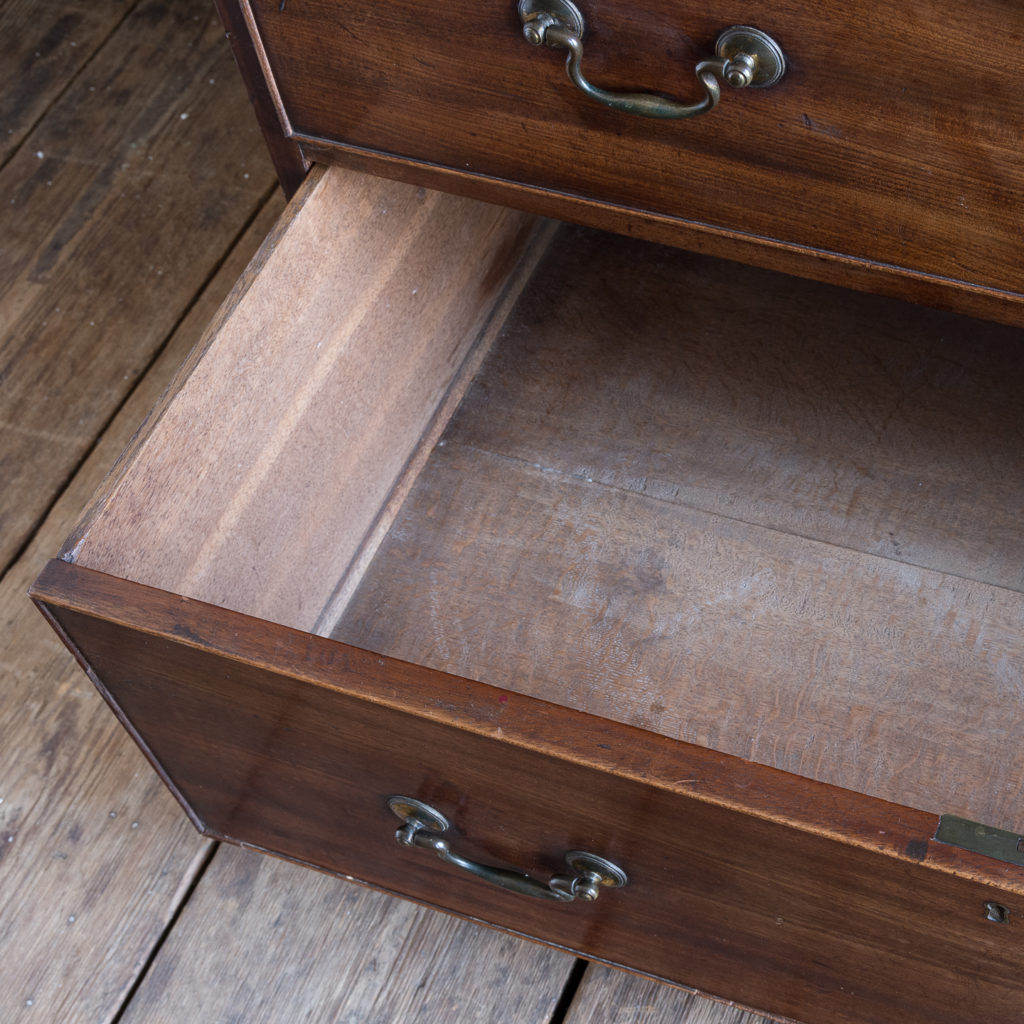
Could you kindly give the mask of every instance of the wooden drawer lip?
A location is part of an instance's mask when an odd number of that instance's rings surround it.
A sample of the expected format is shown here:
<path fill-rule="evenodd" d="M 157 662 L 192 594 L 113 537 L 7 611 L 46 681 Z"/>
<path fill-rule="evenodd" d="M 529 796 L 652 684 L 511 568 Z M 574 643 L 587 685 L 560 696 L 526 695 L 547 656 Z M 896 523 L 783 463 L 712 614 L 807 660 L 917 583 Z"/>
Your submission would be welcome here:
<path fill-rule="evenodd" d="M 34 584 L 30 595 L 53 621 L 62 609 L 95 617 L 138 633 L 208 652 L 354 698 L 528 750 L 736 812 L 910 863 L 918 863 L 1024 895 L 1024 873 L 1017 867 L 933 841 L 939 816 L 874 798 L 537 699 L 498 690 L 486 684 L 413 665 L 253 617 L 115 578 L 56 558 L 50 561 Z M 680 778 L 680 770 L 697 778 Z"/>
<path fill-rule="evenodd" d="M 421 678 L 410 703 L 383 678 L 411 668 L 350 649 L 329 641 L 57 562 L 50 564 L 32 592 L 76 644 L 91 646 L 90 661 L 116 706 L 124 703 L 152 757 L 180 751 L 163 770 L 209 833 L 256 846 L 533 937 L 785 1015 L 851 1023 L 890 1020 L 894 1006 L 904 1021 L 961 1020 L 957 998 L 988 971 L 994 1019 L 1007 1019 L 1018 995 L 1012 936 L 983 921 L 979 908 L 986 899 L 1006 902 L 1016 920 L 1024 889 L 976 870 L 981 859 L 937 848 L 912 827 L 932 817 L 852 796 L 853 803 L 875 811 L 873 826 L 891 826 L 884 851 L 857 836 L 806 828 L 807 822 L 746 812 L 734 799 L 721 800 L 722 777 L 700 791 L 678 777 L 703 753 L 531 700 L 508 701 L 498 735 L 493 712 L 501 694 L 489 687 L 436 673 Z M 565 840 L 598 847 L 632 872 L 631 886 L 589 905 L 567 906 L 527 900 L 463 878 L 421 851 L 396 849 L 384 797 L 401 781 L 454 815 L 462 853 L 503 860 L 530 871 L 551 871 Z M 742 787 L 764 781 L 778 789 L 805 789 L 804 780 L 713 754 Z M 592 755 L 591 744 L 604 738 L 643 746 L 620 772 Z M 380 678 L 337 679 L 354 654 L 382 665 Z M 180 666 L 211 663 L 219 665 L 211 677 L 187 682 Z M 826 816 L 845 808 L 847 794 L 833 790 L 834 804 L 821 804 L 821 784 L 809 784 Z M 865 984 L 878 970 L 889 976 L 874 987 L 851 993 L 847 973 Z M 503 829 L 499 812 L 520 801 L 524 818 Z M 924 863 L 899 849 L 908 835 L 928 850 Z M 892 966 L 905 947 L 914 969 Z M 571 724 L 572 743 L 557 742 Z M 495 834 L 478 837 L 481 823 Z"/>

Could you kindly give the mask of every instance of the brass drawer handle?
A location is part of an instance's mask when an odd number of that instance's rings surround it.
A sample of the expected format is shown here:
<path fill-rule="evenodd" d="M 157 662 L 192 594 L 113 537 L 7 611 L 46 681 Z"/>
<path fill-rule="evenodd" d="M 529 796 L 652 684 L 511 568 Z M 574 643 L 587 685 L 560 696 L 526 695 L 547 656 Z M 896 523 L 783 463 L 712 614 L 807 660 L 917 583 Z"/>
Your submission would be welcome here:
<path fill-rule="evenodd" d="M 564 858 L 574 874 L 570 876 L 555 876 L 545 883 L 526 874 L 469 860 L 452 851 L 449 842 L 440 835 L 451 828 L 447 819 L 436 809 L 416 799 L 402 796 L 392 796 L 387 801 L 389 809 L 405 822 L 394 836 L 401 845 L 432 850 L 446 863 L 462 868 L 477 877 L 505 889 L 527 896 L 564 902 L 596 900 L 602 887 L 621 887 L 628 883 L 627 875 L 618 866 L 596 855 L 580 851 L 569 851 Z"/>
<path fill-rule="evenodd" d="M 704 98 L 691 105 L 652 94 L 608 91 L 590 83 L 582 72 L 584 21 L 581 12 L 570 0 L 519 0 L 519 13 L 525 38 L 533 45 L 567 49 L 566 70 L 571 81 L 589 97 L 616 110 L 653 118 L 672 119 L 689 118 L 711 111 L 718 104 L 721 92 L 716 75 L 735 88 L 766 88 L 778 82 L 784 74 L 786 65 L 782 50 L 772 38 L 758 29 L 745 26 L 734 26 L 723 31 L 717 39 L 715 49 L 716 56 L 698 63 L 694 72 L 706 92 Z"/>

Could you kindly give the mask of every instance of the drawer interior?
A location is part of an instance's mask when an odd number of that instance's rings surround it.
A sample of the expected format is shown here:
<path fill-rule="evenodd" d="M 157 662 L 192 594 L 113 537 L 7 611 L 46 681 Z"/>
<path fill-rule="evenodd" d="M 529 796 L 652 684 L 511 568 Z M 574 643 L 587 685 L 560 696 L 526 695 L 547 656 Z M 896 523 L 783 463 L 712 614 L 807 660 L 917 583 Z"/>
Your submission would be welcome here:
<path fill-rule="evenodd" d="M 897 802 L 1020 831 L 1024 764 L 1024 543 L 1024 348 L 1018 331 L 570 226 L 553 228 L 496 208 L 331 170 L 311 181 L 68 545 L 65 558 L 124 577 Z"/>

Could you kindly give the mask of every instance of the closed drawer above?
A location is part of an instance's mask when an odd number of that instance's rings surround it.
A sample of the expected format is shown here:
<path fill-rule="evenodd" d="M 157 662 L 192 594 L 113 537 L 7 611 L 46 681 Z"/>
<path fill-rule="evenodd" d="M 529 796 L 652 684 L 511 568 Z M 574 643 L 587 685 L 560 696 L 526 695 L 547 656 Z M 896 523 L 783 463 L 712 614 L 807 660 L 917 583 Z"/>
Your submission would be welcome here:
<path fill-rule="evenodd" d="M 483 203 L 333 169 L 316 169 L 66 547 L 33 593 L 202 829 L 556 944 L 809 1024 L 975 1024 L 980 990 L 989 1022 L 1023 1019 L 1024 857 L 992 855 L 943 840 L 939 814 L 975 820 L 1018 837 L 1024 827 L 1024 515 L 1024 349 L 1012 329 L 585 229 L 553 225 Z M 543 880 L 566 870 L 565 853 L 581 849 L 618 863 L 629 882 L 591 903 L 532 900 L 395 841 L 394 795 L 427 802 L 452 822 L 446 838 L 460 857 Z"/>
<path fill-rule="evenodd" d="M 1024 97 L 1010 55 L 1024 46 L 1024 11 L 1004 0 L 822 3 L 731 0 L 708 4 L 684 0 L 583 0 L 583 73 L 609 92 L 638 91 L 694 102 L 704 95 L 693 70 L 712 55 L 720 32 L 738 23 L 766 31 L 785 52 L 786 74 L 770 88 L 723 89 L 721 103 L 711 112 L 685 121 L 659 120 L 609 109 L 575 89 L 563 70 L 566 50 L 527 45 L 515 0 L 481 3 L 458 0 L 441 8 L 407 0 L 370 4 L 342 0 L 241 0 L 277 104 L 282 129 L 316 159 L 347 162 L 406 179 L 861 288 L 894 294 L 1013 322 L 1024 319 L 1024 170 L 1019 153 L 1024 131 Z"/>

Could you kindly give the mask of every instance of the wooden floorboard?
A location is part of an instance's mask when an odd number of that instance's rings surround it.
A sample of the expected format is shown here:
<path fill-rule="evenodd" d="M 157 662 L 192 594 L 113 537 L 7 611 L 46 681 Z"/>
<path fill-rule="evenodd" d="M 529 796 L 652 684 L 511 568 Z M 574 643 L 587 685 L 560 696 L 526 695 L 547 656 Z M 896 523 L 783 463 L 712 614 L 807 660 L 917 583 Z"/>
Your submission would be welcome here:
<path fill-rule="evenodd" d="M 209 844 L 196 834 L 182 812 L 25 595 L 30 582 L 61 543 L 94 490 L 201 331 L 284 204 L 275 193 L 176 332 L 159 360 L 142 380 L 0 586 L 0 736 L 0 886 L 0 1021 L 38 1020 L 98 1024 L 114 1019 L 203 863 Z"/>
<path fill-rule="evenodd" d="M 0 167 L 8 159 L 77 74 L 92 58 L 139 0 L 8 0 L 0 9 L 0 36 L 3 40 L 4 59 L 0 64 Z"/>
<path fill-rule="evenodd" d="M 548 1024 L 574 964 L 571 956 L 393 898 L 353 884 L 252 852 L 222 846 L 130 1005 L 121 1024 L 179 1024 L 182 1020 L 251 1021 L 340 1021 L 364 1024 L 438 1024 L 442 1022 Z"/>
<path fill-rule="evenodd" d="M 2 109 L 9 159 L 0 177 L 0 566 L 21 552 L 0 581 L 0 919 L 0 1020 L 99 1023 L 114 1020 L 203 864 L 209 845 L 193 829 L 26 597 L 28 584 L 57 546 L 283 206 L 279 194 L 266 201 L 274 182 L 220 29 L 205 5 L 13 3 L 0 16 L 25 80 L 4 79 Z M 223 134 L 223 149 L 203 168 L 204 152 Z M 179 322 L 163 357 L 150 373 L 141 376 Z M 131 397 L 110 429 L 100 433 L 130 392 Z M 68 479 L 94 445 L 96 449 L 67 487 Z"/>
<path fill-rule="evenodd" d="M 206 0 L 143 0 L 69 83 L 0 172 L 0 359 L 0 480 L 0 567 L 18 551 L 117 405 L 121 402 L 273 183 L 271 169 L 215 14 Z"/>
<path fill-rule="evenodd" d="M 729 1004 L 714 1002 L 682 989 L 599 965 L 590 965 L 565 1018 L 565 1024 L 768 1024 L 768 1019 Z"/>
<path fill-rule="evenodd" d="M 519 1024 L 556 1021 L 573 958 L 254 854 L 212 845 L 197 834 L 25 596 L 27 586 L 64 537 L 283 206 L 221 32 L 205 1 L 11 0 L 0 13 L 10 60 L 0 66 L 2 145 L 0 153 L 0 693 L 0 1022 L 66 1024 L 203 1020 L 401 1022 L 483 1021 Z M 638 1005 L 673 1007 L 677 992 L 590 967 L 569 1011 L 574 1024 L 601 1010 L 609 1021 L 640 1021 Z M 735 1016 L 684 994 L 685 1012 L 649 1019 L 740 1024 Z"/>

